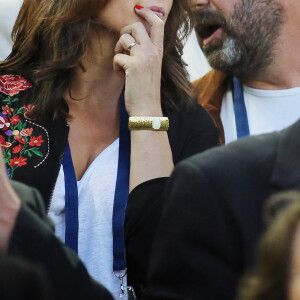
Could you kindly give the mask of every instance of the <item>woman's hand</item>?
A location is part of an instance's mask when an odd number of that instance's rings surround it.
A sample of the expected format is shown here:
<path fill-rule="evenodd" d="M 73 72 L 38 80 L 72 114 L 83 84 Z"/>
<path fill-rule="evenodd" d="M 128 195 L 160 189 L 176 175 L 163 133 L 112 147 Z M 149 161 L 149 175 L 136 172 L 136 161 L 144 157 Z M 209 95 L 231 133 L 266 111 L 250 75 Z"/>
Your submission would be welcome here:
<path fill-rule="evenodd" d="M 14 228 L 16 219 L 19 212 L 21 206 L 21 202 L 12 187 L 7 177 L 7 172 L 5 168 L 1 151 L 0 152 L 0 251 L 6 251 L 9 245 L 10 238 Z"/>
<path fill-rule="evenodd" d="M 125 100 L 126 106 L 129 116 L 162 116 L 161 101 L 161 72 L 163 52 L 164 30 L 164 23 L 152 10 L 145 8 L 140 9 L 135 9 L 137 14 L 143 18 L 151 26 L 147 33 L 146 27 L 140 22 L 128 26 L 122 29 L 120 38 L 116 46 L 116 54 L 114 60 L 114 66 L 115 70 L 124 74 L 125 70 Z M 133 42 L 138 43 L 129 50 L 129 53 L 125 54 L 130 46 Z"/>

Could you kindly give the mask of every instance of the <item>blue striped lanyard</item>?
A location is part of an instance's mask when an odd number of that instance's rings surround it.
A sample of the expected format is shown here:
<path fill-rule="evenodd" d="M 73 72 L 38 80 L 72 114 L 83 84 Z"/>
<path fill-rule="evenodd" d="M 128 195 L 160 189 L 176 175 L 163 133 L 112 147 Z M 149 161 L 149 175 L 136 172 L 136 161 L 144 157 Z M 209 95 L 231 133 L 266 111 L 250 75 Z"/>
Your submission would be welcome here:
<path fill-rule="evenodd" d="M 245 104 L 243 87 L 239 80 L 235 77 L 233 79 L 233 102 L 235 118 L 236 123 L 237 137 L 239 139 L 250 135 L 249 125 L 246 107 Z"/>
<path fill-rule="evenodd" d="M 126 270 L 125 241 L 124 230 L 125 216 L 125 212 L 127 205 L 129 193 L 130 154 L 130 132 L 128 128 L 128 115 L 125 106 L 124 93 L 122 93 L 121 100 L 120 125 L 119 147 L 118 168 L 114 200 L 112 223 L 113 233 L 113 258 L 114 256 L 113 267 L 114 271 L 121 271 Z M 78 231 L 79 227 L 78 212 L 78 195 L 77 182 L 70 149 L 69 142 L 67 145 L 62 163 L 65 177 L 65 212 L 66 222 L 65 243 L 78 254 Z"/>

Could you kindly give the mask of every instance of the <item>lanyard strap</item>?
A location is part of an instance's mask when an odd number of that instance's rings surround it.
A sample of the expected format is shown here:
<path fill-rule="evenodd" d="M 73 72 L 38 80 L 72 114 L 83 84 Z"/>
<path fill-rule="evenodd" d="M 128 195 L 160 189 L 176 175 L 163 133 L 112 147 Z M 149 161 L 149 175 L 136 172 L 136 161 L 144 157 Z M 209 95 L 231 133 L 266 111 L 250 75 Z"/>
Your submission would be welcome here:
<path fill-rule="evenodd" d="M 112 221 L 113 233 L 113 258 L 114 256 L 113 267 L 114 271 L 126 270 L 125 245 L 125 236 L 124 229 L 125 217 L 125 213 L 127 205 L 129 193 L 129 184 L 130 162 L 130 154 L 131 150 L 130 143 L 130 132 L 128 128 L 128 119 L 129 117 L 125 107 L 124 92 L 122 96 L 120 118 L 120 126 L 119 149 L 118 171 L 117 176 L 115 192 L 114 198 L 113 217 Z"/>
<path fill-rule="evenodd" d="M 235 117 L 237 134 L 237 138 L 239 139 L 243 137 L 249 136 L 250 134 L 248 119 L 247 112 L 245 104 L 244 97 L 243 87 L 239 80 L 235 77 L 233 79 L 233 101 Z"/>
<path fill-rule="evenodd" d="M 114 271 L 121 271 L 126 269 L 125 246 L 125 236 L 124 232 L 125 214 L 128 200 L 129 192 L 130 155 L 130 132 L 128 128 L 128 114 L 125 107 L 124 92 L 121 98 L 120 126 L 119 149 L 118 167 L 114 200 L 112 221 L 113 237 L 113 258 L 114 256 L 113 267 Z M 63 160 L 63 166 L 65 178 L 65 192 L 66 222 L 65 243 L 78 254 L 78 230 L 79 226 L 78 217 L 78 193 L 76 177 L 74 167 L 72 161 L 69 143 L 67 145 Z"/>
<path fill-rule="evenodd" d="M 74 168 L 72 160 L 70 148 L 69 143 L 67 143 L 63 160 L 63 167 L 65 179 L 65 217 L 66 221 L 65 238 L 65 244 L 71 248 L 74 252 L 78 253 L 78 230 L 79 226 L 78 215 L 78 195 L 77 182 Z"/>

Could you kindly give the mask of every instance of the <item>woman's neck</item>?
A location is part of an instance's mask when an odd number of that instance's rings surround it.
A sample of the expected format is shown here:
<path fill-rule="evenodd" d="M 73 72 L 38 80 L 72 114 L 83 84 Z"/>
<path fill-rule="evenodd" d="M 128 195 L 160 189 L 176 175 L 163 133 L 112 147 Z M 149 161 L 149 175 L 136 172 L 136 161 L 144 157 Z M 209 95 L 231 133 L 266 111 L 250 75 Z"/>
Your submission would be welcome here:
<path fill-rule="evenodd" d="M 107 31 L 103 31 L 93 38 L 90 51 L 82 58 L 82 67 L 78 67 L 75 74 L 70 91 L 67 91 L 66 98 L 67 102 L 72 106 L 86 106 L 88 101 L 89 106 L 115 106 L 118 101 L 124 85 L 124 80 L 117 75 L 113 68 L 113 62 L 115 46 L 119 36 Z"/>

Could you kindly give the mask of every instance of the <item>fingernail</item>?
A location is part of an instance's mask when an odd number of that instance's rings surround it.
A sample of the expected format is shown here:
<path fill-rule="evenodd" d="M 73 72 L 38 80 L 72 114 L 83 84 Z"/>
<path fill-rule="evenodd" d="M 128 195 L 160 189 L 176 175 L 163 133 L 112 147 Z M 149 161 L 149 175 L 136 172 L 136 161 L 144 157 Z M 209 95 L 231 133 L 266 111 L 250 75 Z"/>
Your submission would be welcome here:
<path fill-rule="evenodd" d="M 145 7 L 139 5 L 135 5 L 135 8 L 139 10 Z"/>

